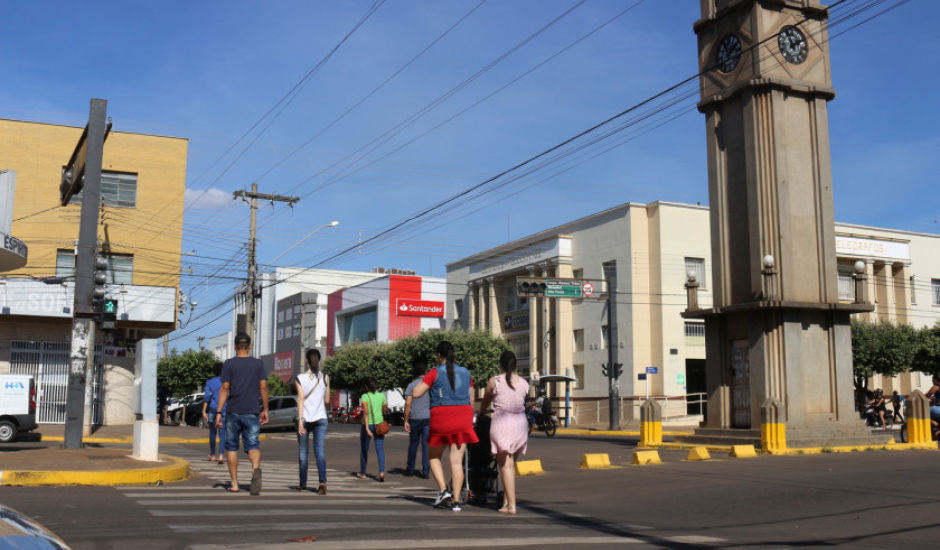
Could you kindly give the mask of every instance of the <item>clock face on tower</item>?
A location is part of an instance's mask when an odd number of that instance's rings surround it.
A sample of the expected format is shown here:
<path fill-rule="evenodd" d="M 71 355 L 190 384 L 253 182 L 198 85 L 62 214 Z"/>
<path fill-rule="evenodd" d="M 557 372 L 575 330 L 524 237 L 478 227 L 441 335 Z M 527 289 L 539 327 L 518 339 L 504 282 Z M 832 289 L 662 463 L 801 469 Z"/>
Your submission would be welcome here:
<path fill-rule="evenodd" d="M 740 39 L 734 34 L 729 34 L 723 38 L 718 47 L 716 54 L 716 63 L 720 71 L 726 73 L 733 71 L 737 66 L 741 56 L 742 50 Z"/>
<path fill-rule="evenodd" d="M 806 39 L 803 33 L 797 28 L 793 26 L 787 26 L 782 29 L 778 35 L 778 45 L 781 53 L 788 62 L 795 64 L 800 64 L 806 59 L 808 48 Z"/>

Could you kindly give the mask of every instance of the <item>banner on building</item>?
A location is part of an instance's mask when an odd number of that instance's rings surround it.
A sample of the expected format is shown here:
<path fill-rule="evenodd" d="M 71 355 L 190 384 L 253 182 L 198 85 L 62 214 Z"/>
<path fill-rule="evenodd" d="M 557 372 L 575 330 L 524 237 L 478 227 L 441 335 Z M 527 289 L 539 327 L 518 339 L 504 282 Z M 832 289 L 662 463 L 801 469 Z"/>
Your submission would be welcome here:
<path fill-rule="evenodd" d="M 288 383 L 292 377 L 293 369 L 292 363 L 293 361 L 293 351 L 286 351 L 284 352 L 276 353 L 274 356 L 274 367 L 273 372 L 283 380 Z"/>
<path fill-rule="evenodd" d="M 436 317 L 444 317 L 444 302 L 407 299 L 401 298 L 397 300 L 396 310 L 398 315 L 403 316 Z"/>

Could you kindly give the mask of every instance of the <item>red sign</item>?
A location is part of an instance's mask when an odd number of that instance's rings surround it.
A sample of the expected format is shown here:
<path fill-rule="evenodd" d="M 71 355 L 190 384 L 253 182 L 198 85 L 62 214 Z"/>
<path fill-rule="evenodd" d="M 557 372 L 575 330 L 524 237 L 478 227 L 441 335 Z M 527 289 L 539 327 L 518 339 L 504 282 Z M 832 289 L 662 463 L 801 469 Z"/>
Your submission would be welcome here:
<path fill-rule="evenodd" d="M 292 375 L 293 365 L 292 367 L 293 351 L 286 351 L 274 355 L 274 367 L 273 372 L 287 383 L 289 381 Z"/>
<path fill-rule="evenodd" d="M 444 317 L 444 302 L 417 300 L 401 298 L 397 300 L 396 309 L 398 316 Z"/>
<path fill-rule="evenodd" d="M 590 282 L 584 282 L 582 288 L 582 292 L 584 297 L 590 297 L 594 292 L 594 285 Z"/>

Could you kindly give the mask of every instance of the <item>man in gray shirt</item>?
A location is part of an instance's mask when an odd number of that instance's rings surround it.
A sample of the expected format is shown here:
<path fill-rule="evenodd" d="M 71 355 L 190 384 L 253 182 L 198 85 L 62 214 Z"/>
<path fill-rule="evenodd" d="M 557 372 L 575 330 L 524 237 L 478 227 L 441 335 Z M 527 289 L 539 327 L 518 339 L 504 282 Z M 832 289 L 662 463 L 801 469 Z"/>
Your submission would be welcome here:
<path fill-rule="evenodd" d="M 428 441 L 429 435 L 430 409 L 430 401 L 429 392 L 418 398 L 413 397 L 414 388 L 424 377 L 428 370 L 426 363 L 421 362 L 414 365 L 414 372 L 423 373 L 408 385 L 405 392 L 404 426 L 409 435 L 409 444 L 407 464 L 405 475 L 417 475 L 426 479 L 429 475 Z M 415 472 L 415 466 L 416 454 L 419 440 L 422 448 L 422 472 Z"/>

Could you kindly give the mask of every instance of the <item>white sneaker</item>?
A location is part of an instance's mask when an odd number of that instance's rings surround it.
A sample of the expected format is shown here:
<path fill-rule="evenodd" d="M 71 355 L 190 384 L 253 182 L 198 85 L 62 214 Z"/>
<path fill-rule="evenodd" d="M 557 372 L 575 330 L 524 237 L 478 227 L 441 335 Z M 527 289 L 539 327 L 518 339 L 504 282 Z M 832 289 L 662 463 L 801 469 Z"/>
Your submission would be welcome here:
<path fill-rule="evenodd" d="M 452 506 L 451 509 L 454 512 L 460 512 L 461 510 L 461 508 L 458 501 L 454 501 Z"/>
<path fill-rule="evenodd" d="M 438 507 L 445 503 L 448 499 L 452 499 L 452 495 L 449 491 L 446 490 L 439 492 L 433 504 L 434 507 Z"/>

